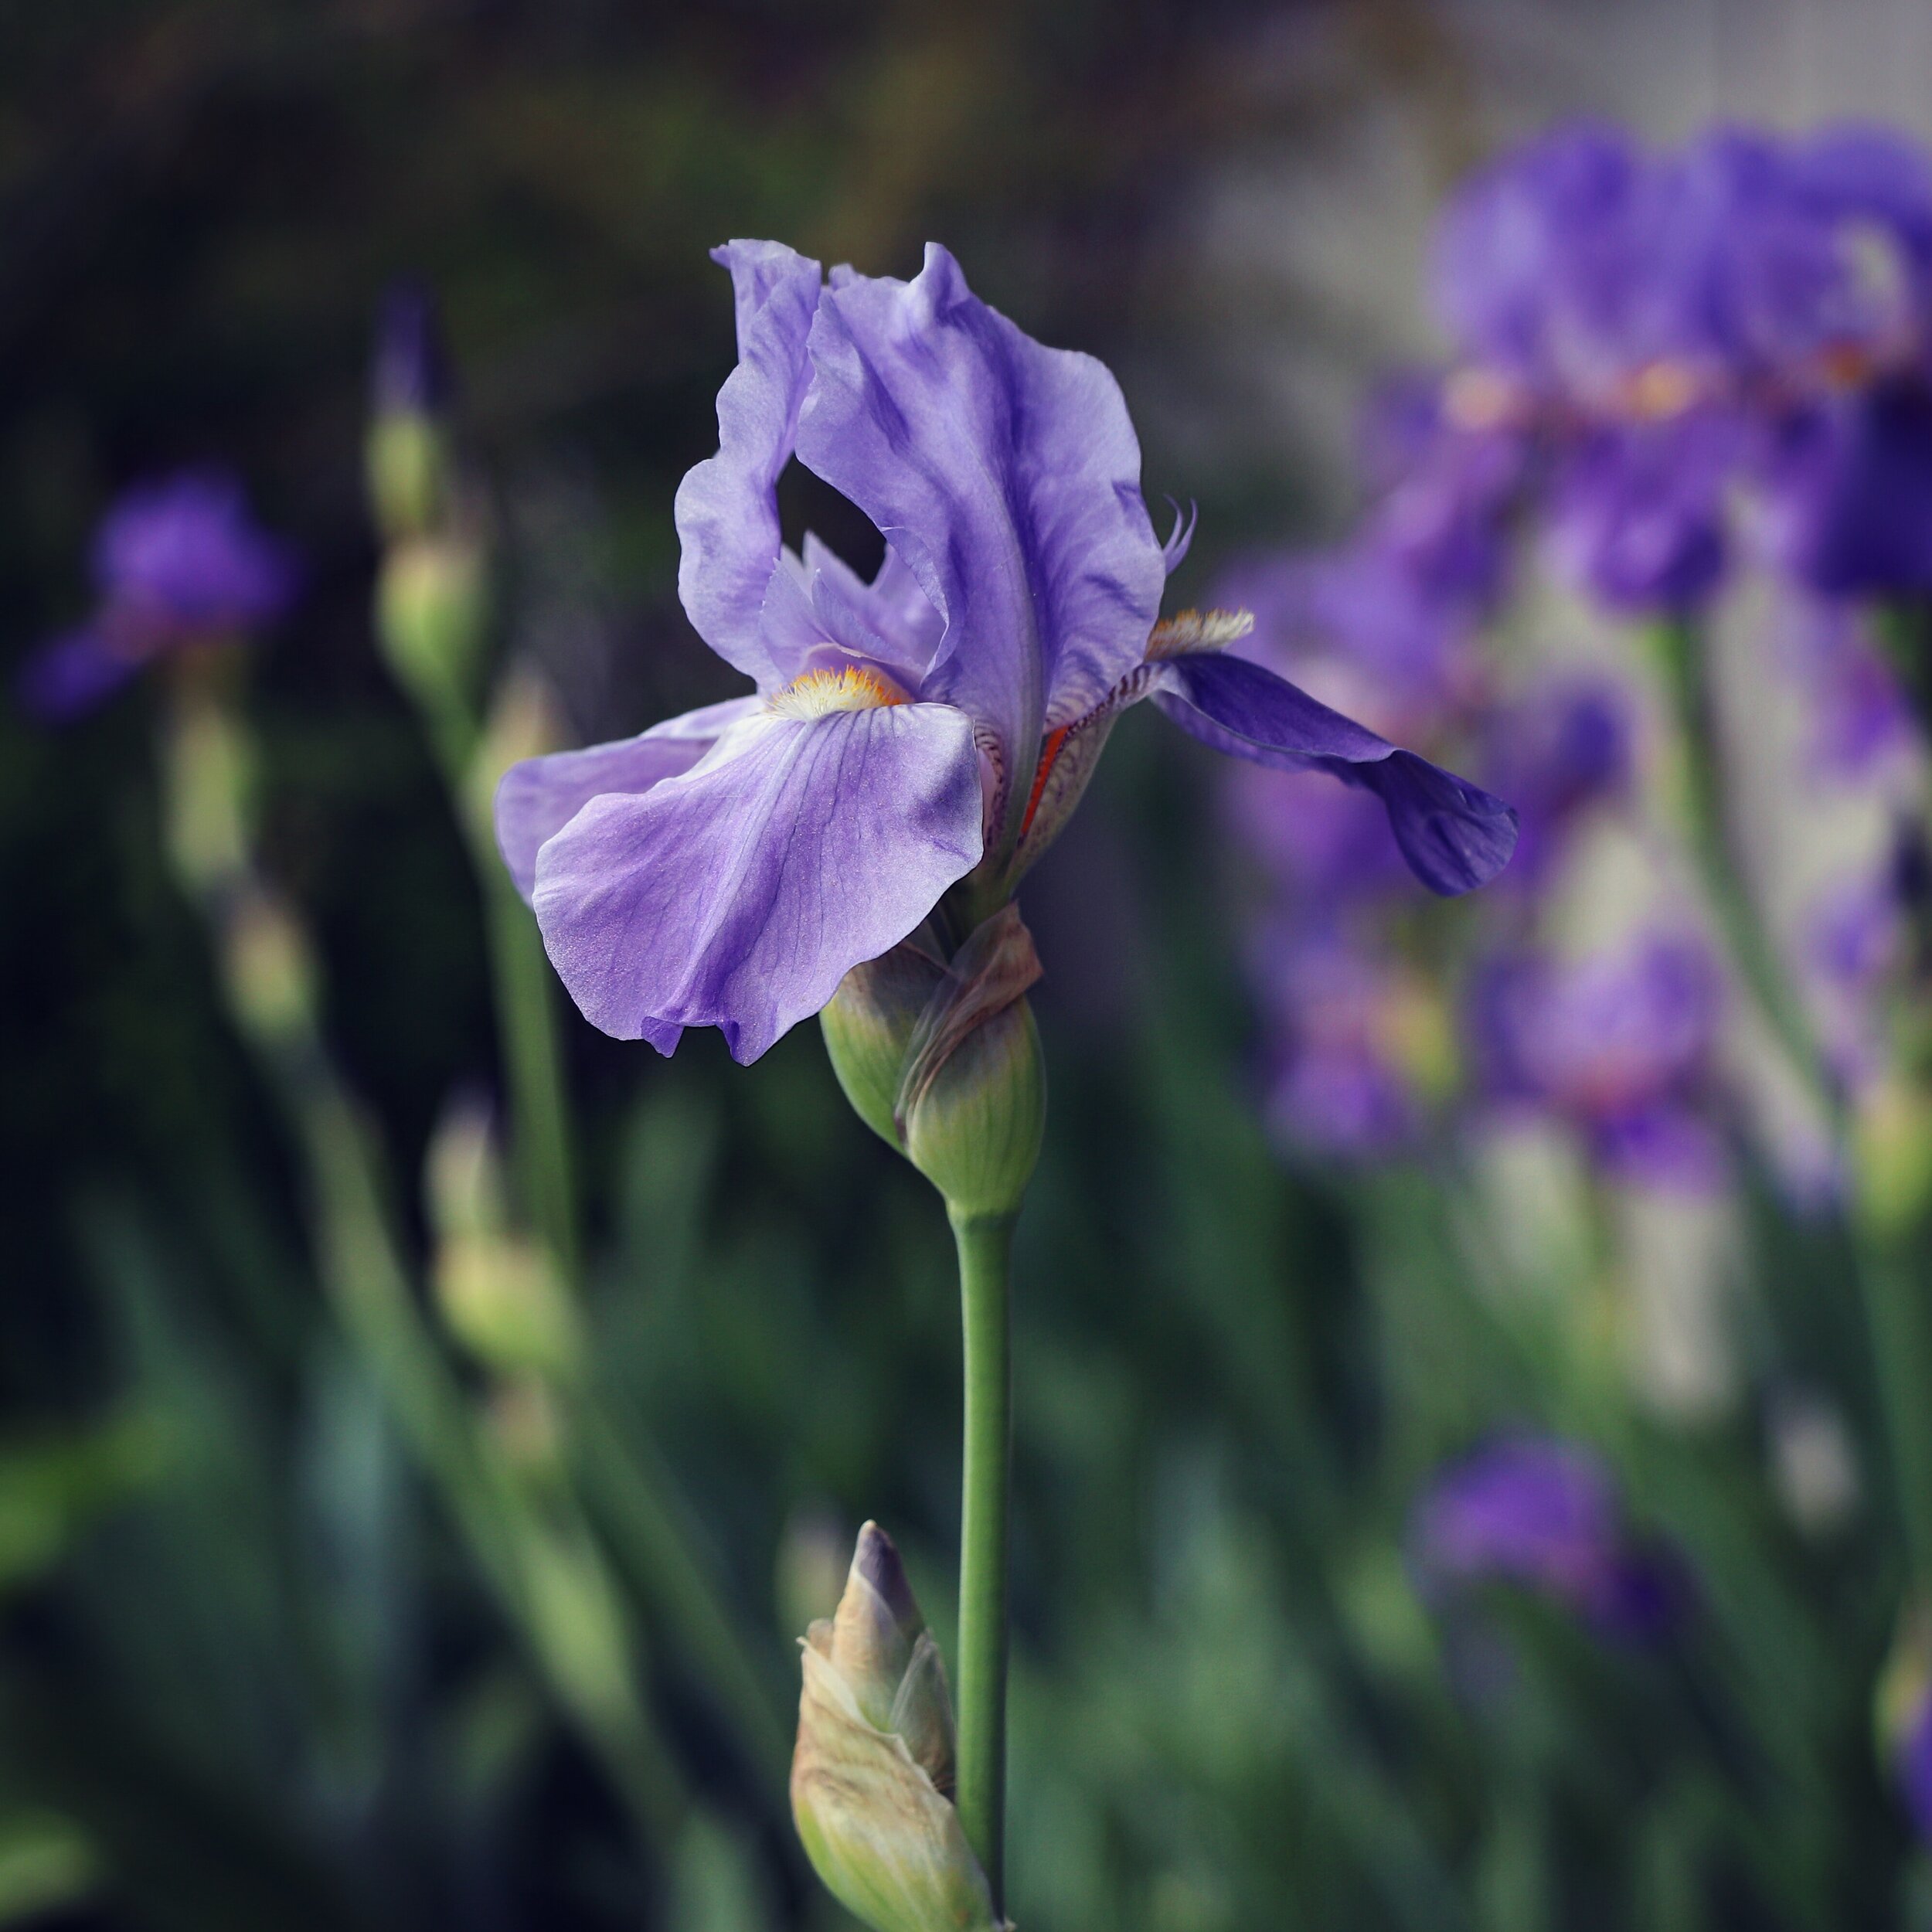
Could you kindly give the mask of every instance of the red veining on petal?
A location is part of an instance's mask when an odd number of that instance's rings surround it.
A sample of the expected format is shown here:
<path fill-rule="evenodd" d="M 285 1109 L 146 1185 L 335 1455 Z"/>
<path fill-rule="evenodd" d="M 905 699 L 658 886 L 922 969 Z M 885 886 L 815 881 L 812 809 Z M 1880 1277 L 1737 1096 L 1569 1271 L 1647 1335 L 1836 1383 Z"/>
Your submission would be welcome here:
<path fill-rule="evenodd" d="M 1073 726 L 1069 726 L 1057 728 L 1047 734 L 1019 832 L 1019 838 L 1023 841 L 1035 818 L 1052 770 Z"/>

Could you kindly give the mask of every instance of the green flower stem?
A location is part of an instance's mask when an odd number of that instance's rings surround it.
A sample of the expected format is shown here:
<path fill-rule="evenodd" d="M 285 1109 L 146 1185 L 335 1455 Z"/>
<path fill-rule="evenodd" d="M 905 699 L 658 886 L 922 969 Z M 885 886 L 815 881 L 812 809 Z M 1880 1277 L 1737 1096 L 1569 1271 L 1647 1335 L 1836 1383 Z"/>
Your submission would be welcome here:
<path fill-rule="evenodd" d="M 681 1779 L 649 1719 L 638 1660 L 614 1614 L 616 1596 L 601 1556 L 570 1501 L 515 1468 L 475 1415 L 421 1310 L 389 1219 L 372 1137 L 329 1061 L 309 998 L 294 987 L 269 1008 L 235 981 L 231 956 L 231 997 L 236 1017 L 277 1087 L 303 1152 L 323 1285 L 335 1315 L 372 1374 L 417 1458 L 434 1481 L 481 1573 L 569 1720 L 603 1762 L 647 1841 L 671 1842 L 688 1806 Z M 217 940 L 232 956 L 235 935 L 225 927 L 236 883 L 203 902 Z"/>
<path fill-rule="evenodd" d="M 519 896 L 492 841 L 473 852 L 485 895 L 500 1043 L 511 1094 L 515 1157 L 530 1223 L 550 1252 L 563 1278 L 574 1289 L 580 1281 L 580 1259 L 573 1161 L 563 1079 L 554 977 L 533 915 Z"/>
<path fill-rule="evenodd" d="M 742 1744 L 774 1791 L 783 1789 L 794 1741 L 777 1697 L 699 1550 L 695 1527 L 685 1521 L 670 1474 L 638 1430 L 623 1431 L 596 1389 L 570 1391 L 573 1411 L 570 1430 L 572 1451 L 589 1505 L 610 1536 L 616 1560 L 696 1665 L 719 1707 L 736 1730 Z"/>
<path fill-rule="evenodd" d="M 1903 1521 L 1912 1574 L 1921 1597 L 1932 1593 L 1932 1305 L 1928 1305 L 1926 1262 L 1922 1230 L 1913 1237 L 1861 1227 L 1857 1259 L 1898 1509 Z"/>
<path fill-rule="evenodd" d="M 1730 849 L 1702 641 L 1689 624 L 1672 621 L 1654 628 L 1651 641 L 1669 686 L 1685 766 L 1688 832 L 1707 892 L 1719 916 L 1733 959 L 1761 1009 L 1826 1108 L 1841 1145 L 1847 1144 L 1849 1124 L 1842 1098 Z M 1932 1313 L 1926 1290 L 1924 1228 L 1875 1216 L 1862 1203 L 1853 1216 L 1855 1270 L 1871 1342 L 1896 1511 L 1905 1536 L 1913 1577 L 1921 1594 L 1932 1594 Z"/>
<path fill-rule="evenodd" d="M 1835 1125 L 1842 1125 L 1842 1107 L 1812 1029 L 1764 928 L 1729 835 L 1714 713 L 1709 687 L 1705 640 L 1693 625 L 1682 620 L 1665 620 L 1652 627 L 1648 635 L 1654 657 L 1665 679 L 1683 764 L 1685 829 L 1702 886 L 1719 921 L 1725 947 L 1752 998 Z"/>
<path fill-rule="evenodd" d="M 1003 1911 L 1012 1407 L 1010 1264 L 1013 1216 L 969 1218 L 952 1214 L 961 1276 L 964 1354 L 964 1440 L 958 1649 L 958 1733 L 957 1804 L 963 1828 L 985 1872 L 996 1910 Z"/>

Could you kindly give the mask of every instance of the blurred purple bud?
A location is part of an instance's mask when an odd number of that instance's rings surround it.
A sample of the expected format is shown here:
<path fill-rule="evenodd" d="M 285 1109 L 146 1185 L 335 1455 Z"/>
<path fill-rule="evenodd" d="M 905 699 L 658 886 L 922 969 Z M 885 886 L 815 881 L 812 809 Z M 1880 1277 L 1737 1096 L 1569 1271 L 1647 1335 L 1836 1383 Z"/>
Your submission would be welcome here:
<path fill-rule="evenodd" d="M 437 413 L 447 406 L 451 388 L 450 367 L 436 300 L 428 284 L 413 277 L 402 277 L 392 283 L 385 291 L 379 309 L 372 372 L 372 405 L 376 415 Z"/>
<path fill-rule="evenodd" d="M 1415 1138 L 1422 1120 L 1425 1090 L 1438 1081 L 1448 1047 L 1417 987 L 1360 943 L 1333 927 L 1310 931 L 1284 922 L 1264 935 L 1255 956 L 1259 995 L 1277 1041 L 1267 1108 L 1271 1123 L 1287 1144 L 1307 1152 L 1347 1161 L 1389 1155 Z"/>
<path fill-rule="evenodd" d="M 1922 1696 L 1915 1713 L 1897 1741 L 1895 1763 L 1900 1788 L 1914 1829 L 1922 1842 L 1932 1845 L 1932 1693 Z"/>

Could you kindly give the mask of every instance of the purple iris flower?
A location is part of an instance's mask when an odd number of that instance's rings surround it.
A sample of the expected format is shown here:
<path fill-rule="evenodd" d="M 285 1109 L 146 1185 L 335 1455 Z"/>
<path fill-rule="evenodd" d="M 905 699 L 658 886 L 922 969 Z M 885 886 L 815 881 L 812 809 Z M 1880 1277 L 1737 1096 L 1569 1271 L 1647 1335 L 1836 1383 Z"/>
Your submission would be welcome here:
<path fill-rule="evenodd" d="M 1621 1177 L 1645 1184 L 1708 1189 L 1722 1182 L 1724 1165 L 1721 1145 L 1701 1117 L 1722 1013 L 1722 978 L 1706 948 L 1685 936 L 1655 932 L 1623 948 L 1562 963 L 1529 953 L 1493 959 L 1478 977 L 1472 998 L 1472 1031 L 1487 1093 L 1497 1103 L 1548 1108 L 1583 1135 L 1601 1165 Z"/>
<path fill-rule="evenodd" d="M 1007 894 L 1076 803 L 1114 718 L 1144 697 L 1216 748 L 1284 769 L 1321 769 L 1378 795 L 1410 864 L 1434 890 L 1460 893 L 1494 875 L 1514 845 L 1515 815 L 1495 800 L 1318 703 L 1258 664 L 1224 649 L 1241 627 L 1219 616 L 1158 621 L 1163 585 L 1190 532 L 1157 538 L 1138 488 L 1139 449 L 1117 385 L 1093 358 L 1042 347 L 972 295 L 951 256 L 934 245 L 911 282 L 832 272 L 778 244 L 740 240 L 716 253 L 733 279 L 740 361 L 719 395 L 719 451 L 688 474 L 677 496 L 682 601 L 701 637 L 756 687 L 752 694 L 666 722 L 632 740 L 514 767 L 498 791 L 498 831 L 506 863 L 534 906 L 551 958 L 586 1017 L 607 1032 L 672 1051 L 686 1026 L 719 1026 L 736 1058 L 749 1062 L 830 998 L 845 972 L 906 937 L 969 873 L 981 907 Z M 865 512 L 887 539 L 885 563 L 869 583 L 809 536 L 797 554 L 781 543 L 775 484 L 793 455 Z"/>
<path fill-rule="evenodd" d="M 1638 1543 L 1626 1529 L 1610 1473 L 1591 1451 L 1562 1439 L 1525 1434 L 1498 1437 L 1439 1473 L 1416 1507 L 1411 1530 L 1412 1557 L 1425 1590 L 1433 1594 L 1498 1580 L 1529 1589 L 1573 1611 L 1605 1635 L 1640 1641 L 1662 1637 L 1680 1620 L 1685 1606 L 1682 1573 L 1660 1550 Z"/>
<path fill-rule="evenodd" d="M 192 470 L 126 492 L 97 530 L 92 559 L 99 602 L 87 624 L 45 645 L 28 658 L 19 675 L 19 692 L 29 711 L 51 723 L 72 719 L 104 699 L 150 660 L 178 648 L 243 634 L 281 614 L 294 598 L 298 577 L 292 552 L 253 523 L 240 481 L 224 470 Z"/>

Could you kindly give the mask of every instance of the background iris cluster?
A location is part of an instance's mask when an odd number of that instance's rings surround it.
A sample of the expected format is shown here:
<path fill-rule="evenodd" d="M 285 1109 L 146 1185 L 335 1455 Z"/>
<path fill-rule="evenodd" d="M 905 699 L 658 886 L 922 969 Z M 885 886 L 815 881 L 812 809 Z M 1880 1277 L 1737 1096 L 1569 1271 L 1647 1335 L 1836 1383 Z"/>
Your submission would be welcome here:
<path fill-rule="evenodd" d="M 670 503 L 733 356 L 717 241 L 747 234 L 902 274 L 931 235 L 1030 333 L 1107 359 L 1144 434 L 1148 491 L 1199 501 L 1201 529 L 1173 604 L 1252 609 L 1254 651 L 1324 699 L 1511 798 L 1525 827 L 1510 872 L 1471 900 L 1423 903 L 1371 801 L 1316 779 L 1223 767 L 1141 719 L 1122 725 L 1090 802 L 1026 889 L 1053 1094 L 1046 1150 L 1019 1230 L 1013 1889 L 1039 1926 L 1684 1932 L 1916 1925 L 1932 1910 L 1932 1608 L 1913 1314 L 1930 1287 L 1923 672 L 1932 534 L 1932 39 L 1913 5 L 1437 6 L 1411 0 L 1043 7 L 155 1 L 43 10 L 0 30 L 0 567 L 9 696 L 0 710 L 0 1923 L 66 1927 L 831 1927 L 784 1817 L 796 1635 L 832 1602 L 859 1521 L 886 1523 L 944 1640 L 957 1525 L 957 1304 L 934 1201 L 843 1105 L 811 1028 L 743 1071 L 706 1035 L 665 1063 L 560 1013 L 583 1233 L 566 1267 L 531 1237 L 543 1208 L 505 1147 L 519 1032 L 499 1033 L 503 908 L 466 785 L 496 751 L 607 737 L 731 692 L 678 610 Z M 372 405 L 447 424 L 460 481 L 429 511 L 404 437 L 368 456 Z M 864 519 L 796 474 L 785 512 L 872 566 Z M 450 614 L 480 653 L 445 691 L 423 612 Z M 447 325 L 448 377 L 425 349 L 426 288 Z"/>

